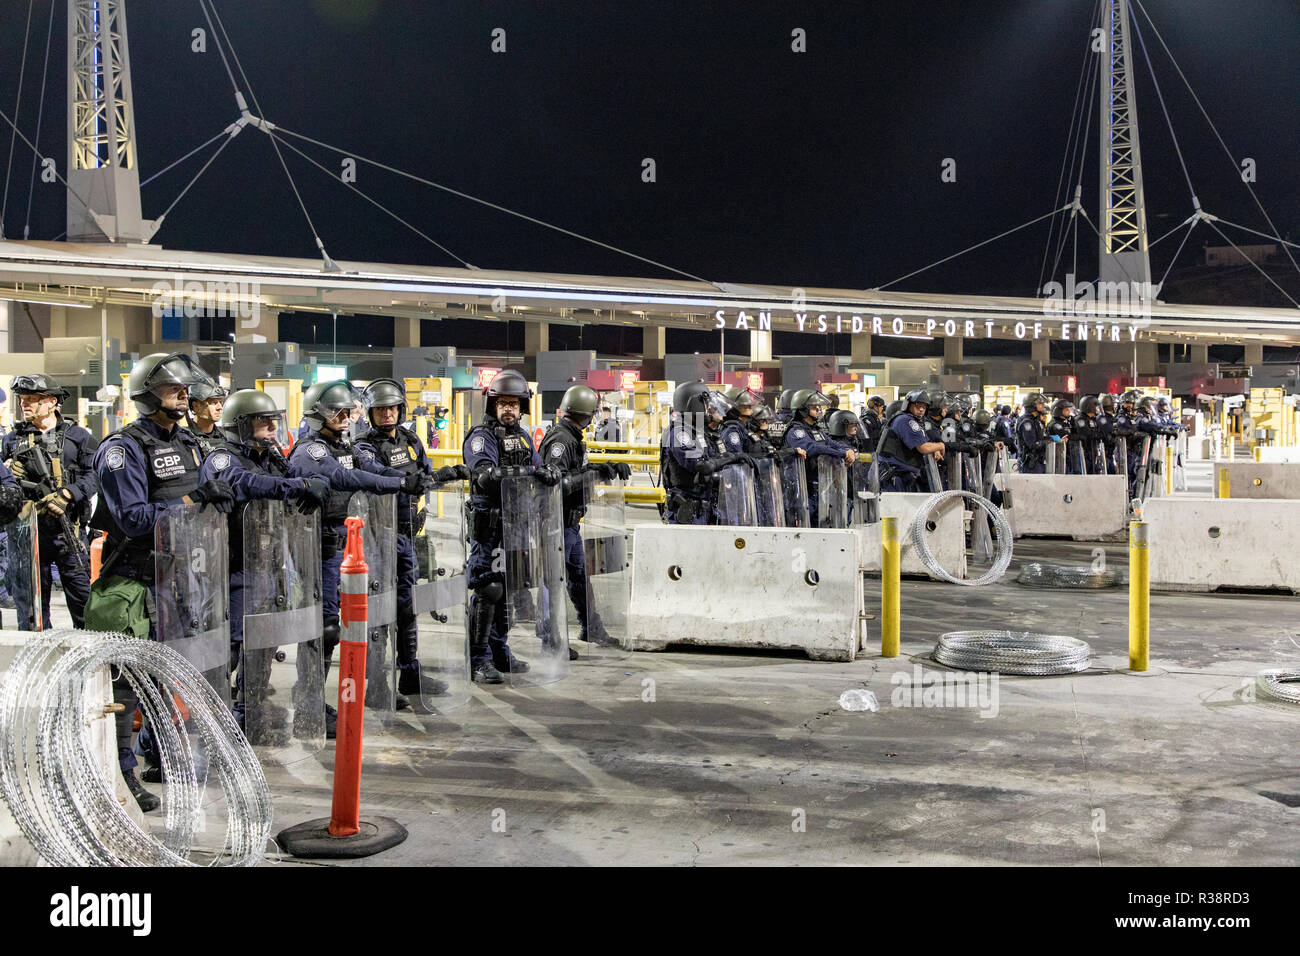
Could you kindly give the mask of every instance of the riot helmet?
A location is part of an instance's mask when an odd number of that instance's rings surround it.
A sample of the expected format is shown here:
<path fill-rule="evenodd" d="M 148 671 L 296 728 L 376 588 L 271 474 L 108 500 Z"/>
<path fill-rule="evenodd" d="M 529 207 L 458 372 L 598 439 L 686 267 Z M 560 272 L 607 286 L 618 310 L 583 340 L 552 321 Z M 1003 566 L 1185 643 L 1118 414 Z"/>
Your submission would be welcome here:
<path fill-rule="evenodd" d="M 395 427 L 406 421 L 407 411 L 407 403 L 404 385 L 393 378 L 381 378 L 371 381 L 361 393 L 361 397 L 367 420 L 372 427 L 379 428 Z M 398 408 L 397 420 L 390 426 L 381 426 L 376 423 L 373 413 L 374 408 L 394 407 Z"/>
<path fill-rule="evenodd" d="M 922 415 L 929 409 L 931 401 L 931 393 L 926 389 L 922 388 L 912 390 L 905 395 L 906 410 L 910 412 L 912 405 L 918 404 L 924 407 Z"/>
<path fill-rule="evenodd" d="M 303 397 L 303 418 L 313 427 L 318 430 L 327 427 L 341 434 L 348 428 L 350 423 L 340 420 L 340 414 L 345 412 L 350 415 L 357 401 L 357 395 L 352 385 L 346 380 L 335 380 L 315 383 L 306 390 Z"/>
<path fill-rule="evenodd" d="M 791 398 L 791 407 L 796 416 L 813 418 L 812 409 L 818 407 L 824 408 L 830 405 L 829 398 L 816 389 L 806 389 L 797 390 Z"/>
<path fill-rule="evenodd" d="M 830 436 L 843 439 L 852 438 L 862 431 L 860 423 L 857 418 L 852 412 L 842 409 L 838 409 L 830 413 L 827 422 L 827 431 Z"/>
<path fill-rule="evenodd" d="M 907 412 L 907 401 L 900 399 L 890 403 L 885 410 L 883 418 L 886 421 L 892 420 L 896 415 Z"/>
<path fill-rule="evenodd" d="M 42 373 L 20 375 L 14 378 L 11 385 L 11 390 L 17 395 L 45 395 L 53 397 L 60 403 L 69 397 L 67 389 L 56 383 L 49 375 Z"/>
<path fill-rule="evenodd" d="M 1086 416 L 1092 416 L 1098 413 L 1100 406 L 1100 402 L 1096 396 L 1088 395 L 1083 398 L 1079 405 L 1079 409 L 1080 413 Z"/>
<path fill-rule="evenodd" d="M 1062 420 L 1071 417 L 1068 413 L 1072 411 L 1075 407 L 1073 401 L 1068 398 L 1059 398 L 1051 405 L 1051 415 L 1053 419 Z"/>
<path fill-rule="evenodd" d="M 1041 393 L 1036 392 L 1030 394 L 1026 399 L 1024 405 L 1027 413 L 1034 417 L 1039 417 L 1046 412 L 1047 401 L 1045 396 Z"/>
<path fill-rule="evenodd" d="M 558 407 L 558 414 L 571 418 L 581 428 L 586 428 L 600 407 L 600 399 L 595 390 L 585 385 L 575 385 L 567 389 Z"/>
<path fill-rule="evenodd" d="M 278 408 L 273 398 L 265 392 L 255 389 L 241 389 L 230 395 L 223 406 L 219 426 L 227 441 L 250 447 L 278 445 L 282 447 L 287 444 L 288 432 L 285 411 Z M 274 424 L 275 438 L 257 437 L 255 433 L 267 420 Z"/>
<path fill-rule="evenodd" d="M 992 423 L 993 417 L 992 413 L 989 409 L 981 408 L 974 412 L 973 417 L 973 421 L 977 428 L 982 429 L 987 429 Z"/>
<path fill-rule="evenodd" d="M 145 356 L 136 363 L 128 378 L 127 390 L 141 417 L 148 417 L 161 411 L 174 421 L 180 421 L 186 414 L 189 388 L 202 383 L 211 384 L 211 380 L 187 353 L 155 353 Z M 168 386 L 182 386 L 185 390 L 185 399 L 180 402 L 181 408 L 164 407 L 163 399 L 158 390 Z"/>
<path fill-rule="evenodd" d="M 1109 393 L 1099 395 L 1098 400 L 1102 411 L 1108 414 L 1113 414 L 1116 409 L 1116 396 Z"/>
<path fill-rule="evenodd" d="M 498 398 L 515 398 L 519 400 L 521 418 L 523 413 L 525 401 L 532 398 L 533 393 L 522 373 L 512 369 L 506 369 L 497 373 L 483 391 L 485 398 L 485 415 L 489 418 L 497 418 L 496 406 Z"/>
<path fill-rule="evenodd" d="M 1149 416 L 1154 416 L 1156 409 L 1156 400 L 1150 396 L 1143 396 L 1138 403 L 1138 409 L 1140 413 Z"/>
<path fill-rule="evenodd" d="M 787 413 L 791 412 L 791 402 L 796 390 L 791 388 L 783 390 L 779 396 L 776 409 L 777 413 L 785 412 Z"/>
<path fill-rule="evenodd" d="M 760 397 L 750 389 L 746 388 L 739 390 L 731 400 L 734 407 L 738 413 L 743 413 L 746 409 L 750 410 L 751 415 L 762 403 Z"/>
<path fill-rule="evenodd" d="M 1157 399 L 1156 406 L 1159 412 L 1167 415 L 1172 413 L 1172 403 L 1168 397 L 1161 396 Z"/>

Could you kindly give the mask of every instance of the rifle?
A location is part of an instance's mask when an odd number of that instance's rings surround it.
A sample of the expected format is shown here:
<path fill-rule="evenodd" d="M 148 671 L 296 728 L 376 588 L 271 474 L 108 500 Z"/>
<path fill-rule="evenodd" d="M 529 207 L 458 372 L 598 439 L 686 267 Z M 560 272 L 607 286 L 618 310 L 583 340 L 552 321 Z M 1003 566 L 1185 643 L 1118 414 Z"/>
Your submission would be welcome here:
<path fill-rule="evenodd" d="M 19 480 L 20 485 L 29 498 L 37 501 L 58 491 L 62 486 L 62 462 L 52 458 L 42 445 L 33 442 L 26 448 L 16 448 L 13 458 L 21 463 L 23 475 Z M 74 552 L 79 568 L 88 571 L 87 552 L 82 544 L 75 525 L 65 511 L 57 517 L 65 540 Z"/>

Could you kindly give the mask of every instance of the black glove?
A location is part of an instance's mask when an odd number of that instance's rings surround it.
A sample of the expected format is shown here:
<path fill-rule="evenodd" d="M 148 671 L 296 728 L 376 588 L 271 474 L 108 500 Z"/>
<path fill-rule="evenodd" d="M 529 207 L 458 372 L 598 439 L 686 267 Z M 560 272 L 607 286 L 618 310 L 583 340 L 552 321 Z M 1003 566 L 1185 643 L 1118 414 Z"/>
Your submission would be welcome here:
<path fill-rule="evenodd" d="M 16 483 L 0 485 L 0 524 L 7 524 L 15 520 L 22 508 L 25 498 L 21 489 Z"/>
<path fill-rule="evenodd" d="M 471 476 L 470 469 L 465 464 L 460 464 L 452 466 L 455 471 L 455 479 L 468 480 Z"/>
<path fill-rule="evenodd" d="M 317 477 L 302 478 L 303 486 L 292 493 L 293 498 L 298 500 L 298 512 L 304 514 L 309 514 L 325 506 L 329 491 L 329 484 L 325 479 Z"/>
<path fill-rule="evenodd" d="M 625 481 L 630 480 L 631 473 L 631 469 L 629 465 L 622 462 L 613 463 L 618 478 Z"/>
<path fill-rule="evenodd" d="M 706 461 L 699 466 L 696 473 L 705 476 L 710 476 L 725 467 L 745 460 L 749 457 L 739 453 L 729 453 Z"/>
<path fill-rule="evenodd" d="M 495 467 L 485 467 L 477 470 L 474 474 L 474 490 L 483 493 L 490 493 L 496 490 L 499 486 L 503 476 L 502 469 Z"/>
<path fill-rule="evenodd" d="M 448 465 L 438 469 L 433 474 L 433 479 L 435 482 L 442 483 L 455 480 L 463 476 L 459 473 L 465 466 L 452 466 Z"/>
<path fill-rule="evenodd" d="M 233 510 L 235 503 L 235 498 L 233 490 L 230 485 L 220 479 L 213 479 L 204 483 L 190 493 L 190 498 L 200 504 L 201 511 L 209 505 L 222 514 L 228 514 Z"/>
<path fill-rule="evenodd" d="M 547 486 L 553 486 L 560 482 L 563 476 L 562 472 L 558 469 L 551 465 L 546 464 L 538 468 L 534 469 L 533 475 L 538 481 Z"/>
<path fill-rule="evenodd" d="M 601 480 L 606 482 L 614 480 L 619 475 L 615 465 L 611 463 L 596 463 L 591 465 L 591 468 Z"/>
<path fill-rule="evenodd" d="M 432 489 L 435 483 L 434 478 L 426 473 L 417 471 L 406 475 L 402 480 L 401 491 L 409 495 L 418 495 Z"/>

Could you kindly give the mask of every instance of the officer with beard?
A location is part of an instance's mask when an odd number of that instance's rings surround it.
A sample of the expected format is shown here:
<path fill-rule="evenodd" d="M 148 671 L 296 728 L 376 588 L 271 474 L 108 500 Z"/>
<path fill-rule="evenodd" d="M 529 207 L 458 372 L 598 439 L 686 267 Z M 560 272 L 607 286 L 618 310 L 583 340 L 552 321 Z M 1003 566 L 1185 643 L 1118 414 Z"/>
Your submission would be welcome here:
<path fill-rule="evenodd" d="M 493 569 L 493 553 L 503 546 L 501 481 L 512 474 L 531 475 L 544 485 L 553 486 L 563 478 L 559 470 L 543 463 L 521 423 L 523 402 L 533 396 L 522 373 L 508 369 L 498 373 L 484 390 L 486 400 L 483 420 L 466 435 L 463 448 L 464 461 L 471 473 L 469 511 L 470 552 L 466 566 L 467 584 L 471 592 L 469 617 L 471 674 L 474 683 L 503 683 L 502 672 L 528 673 L 529 664 L 514 655 L 508 645 L 508 626 L 504 572 Z"/>
<path fill-rule="evenodd" d="M 357 402 L 355 390 L 346 379 L 315 383 L 304 392 L 303 402 L 306 433 L 294 446 L 288 458 L 289 476 L 293 478 L 320 478 L 328 482 L 330 490 L 321 517 L 321 564 L 324 668 L 327 676 L 334 651 L 341 637 L 339 610 L 340 571 L 347 534 L 345 523 L 353 493 L 360 491 L 376 495 L 404 493 L 420 494 L 434 485 L 429 474 L 417 471 L 405 475 L 380 468 L 374 461 L 361 459 L 346 434 L 352 424 L 352 413 Z M 338 712 L 328 703 L 325 708 L 327 737 L 334 738 Z"/>
<path fill-rule="evenodd" d="M 466 466 L 444 466 L 435 472 L 418 437 L 401 424 L 406 421 L 407 404 L 404 386 L 393 378 L 380 378 L 371 382 L 362 393 L 366 426 L 355 441 L 356 454 L 367 470 L 406 479 L 408 475 L 430 476 L 432 481 L 440 483 L 470 476 Z M 400 709 L 408 703 L 402 695 L 439 695 L 447 693 L 447 683 L 422 673 L 418 656 L 418 623 L 414 607 L 414 589 L 418 579 L 418 563 L 412 538 L 416 531 L 417 515 L 422 515 L 418 498 L 402 491 L 397 498 L 397 632 L 398 698 L 395 705 Z"/>
<path fill-rule="evenodd" d="M 89 511 L 89 501 L 98 491 L 92 462 L 97 444 L 87 430 L 62 416 L 59 409 L 68 392 L 45 374 L 16 376 L 11 389 L 18 396 L 23 419 L 3 439 L 0 453 L 29 499 L 36 502 L 43 628 L 51 628 L 52 568 L 57 565 L 73 627 L 81 628 L 84 621 L 84 610 L 90 587 L 88 554 L 81 541 L 78 527 Z M 53 476 L 38 485 L 27 472 L 24 462 L 36 454 Z"/>
<path fill-rule="evenodd" d="M 593 464 L 588 462 L 583 432 L 591 420 L 599 402 L 598 394 L 588 386 L 577 385 L 566 391 L 558 408 L 556 421 L 548 430 L 538 447 L 541 460 L 563 472 L 562 483 L 566 586 L 581 627 L 580 639 L 604 647 L 617 645 L 617 641 L 608 634 L 598 613 L 588 610 L 587 599 L 585 553 L 579 524 L 586 511 L 584 492 L 587 473 L 592 472 L 605 481 L 630 479 L 630 467 L 623 462 Z M 570 659 L 577 659 L 577 651 L 570 647 Z"/>
<path fill-rule="evenodd" d="M 188 386 L 208 378 L 184 353 L 155 353 L 142 358 L 131 371 L 126 388 L 141 417 L 101 442 L 92 462 L 98 481 L 98 499 L 89 527 L 107 532 L 103 566 L 91 589 L 85 612 L 85 628 L 147 639 L 156 639 L 150 610 L 155 604 L 155 527 L 162 513 L 174 502 L 197 503 L 228 515 L 235 502 L 232 488 L 219 478 L 200 482 L 201 449 L 193 435 L 179 426 L 188 408 Z M 161 800 L 144 788 L 135 773 L 137 761 L 130 744 L 138 698 L 125 675 L 113 681 L 114 701 L 124 706 L 115 717 L 120 768 L 129 789 L 143 813 L 158 808 Z"/>

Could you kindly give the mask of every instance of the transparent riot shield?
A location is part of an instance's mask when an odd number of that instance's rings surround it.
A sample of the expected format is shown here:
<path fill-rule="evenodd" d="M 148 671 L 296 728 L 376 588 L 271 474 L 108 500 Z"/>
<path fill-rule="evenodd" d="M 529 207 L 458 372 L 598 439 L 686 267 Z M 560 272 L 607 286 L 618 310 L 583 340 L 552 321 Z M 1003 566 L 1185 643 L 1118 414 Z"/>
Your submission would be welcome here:
<path fill-rule="evenodd" d="M 551 683 L 566 677 L 569 671 L 568 634 L 564 584 L 564 552 L 560 488 L 544 485 L 532 476 L 506 478 L 502 480 L 502 559 L 505 567 L 504 628 L 499 627 L 503 616 L 499 614 L 491 636 L 508 643 L 512 658 L 516 655 L 528 665 L 528 671 L 511 668 L 510 679 L 513 687 Z"/>
<path fill-rule="evenodd" d="M 822 528 L 840 529 L 848 527 L 848 471 L 844 460 L 825 455 L 817 457 L 818 481 L 818 526 Z"/>
<path fill-rule="evenodd" d="M 859 459 L 849 466 L 849 481 L 850 511 L 848 517 L 850 527 L 877 523 L 879 519 L 879 494 L 878 483 L 874 477 L 877 473 L 874 463 L 866 462 Z"/>
<path fill-rule="evenodd" d="M 1004 445 L 997 453 L 998 457 L 998 470 L 1004 475 L 1001 490 L 1002 501 L 1000 506 L 1012 530 L 1013 538 L 1015 530 L 1014 506 L 1013 493 L 1009 485 L 1009 477 L 1011 473 L 1010 457 Z M 990 478 L 990 490 L 992 486 L 992 478 Z"/>
<path fill-rule="evenodd" d="M 273 500 L 257 500 L 247 503 L 243 517 L 243 642 L 236 680 L 235 714 L 242 714 L 245 735 L 262 761 L 283 765 L 314 755 L 325 747 L 324 686 L 322 647 L 322 595 L 319 514 L 302 515 L 290 504 Z"/>
<path fill-rule="evenodd" d="M 1063 471 L 1058 462 L 1058 451 L 1061 446 L 1056 442 L 1052 441 L 1048 441 L 1045 450 L 1045 473 L 1051 475 Z"/>
<path fill-rule="evenodd" d="M 414 709 L 431 714 L 448 711 L 467 703 L 471 696 L 469 651 L 465 617 L 467 596 L 464 523 L 465 481 L 446 482 L 428 493 L 412 516 L 411 540 L 417 560 L 417 582 L 413 590 L 413 602 L 418 632 L 417 661 L 425 685 L 446 685 L 439 694 L 427 694 L 407 695 Z"/>
<path fill-rule="evenodd" d="M 991 562 L 993 555 L 992 535 L 987 514 L 984 509 L 973 504 L 970 508 L 972 527 L 971 540 L 973 559 L 980 563 Z M 983 469 L 984 465 L 979 454 L 966 456 L 967 463 L 964 471 L 967 483 L 966 489 L 987 498 Z"/>
<path fill-rule="evenodd" d="M 1186 461 L 1188 444 L 1188 436 L 1187 432 L 1182 432 L 1175 439 L 1174 476 L 1174 490 L 1180 492 L 1187 491 Z"/>
<path fill-rule="evenodd" d="M 27 501 L 16 519 L 5 526 L 5 552 L 7 563 L 5 583 L 16 612 L 15 629 L 30 631 L 42 630 L 42 592 L 41 588 L 37 516 L 33 502 Z"/>
<path fill-rule="evenodd" d="M 809 528 L 810 523 L 808 491 L 803 459 L 796 455 L 791 455 L 780 462 L 781 483 L 785 508 L 785 527 Z"/>
<path fill-rule="evenodd" d="M 945 456 L 944 463 L 946 474 L 946 488 L 958 490 L 962 489 L 962 479 L 964 471 L 964 460 L 966 456 L 961 453 L 949 451 Z"/>
<path fill-rule="evenodd" d="M 1107 461 L 1105 443 L 1100 440 L 1093 442 L 1089 468 L 1090 473 L 1095 474 L 1105 475 L 1109 473 Z"/>
<path fill-rule="evenodd" d="M 585 598 L 586 621 L 581 633 L 583 654 L 596 658 L 623 657 L 630 653 L 627 620 L 631 590 L 630 539 L 627 522 L 623 480 L 617 478 L 607 482 L 599 481 L 596 474 L 589 472 L 584 477 L 585 514 L 580 524 L 583 568 L 574 567 L 575 554 L 570 542 L 566 542 L 566 585 L 577 610 L 577 598 Z"/>
<path fill-rule="evenodd" d="M 1075 439 L 1063 443 L 1067 465 L 1066 471 L 1073 474 L 1084 475 L 1088 473 L 1085 463 L 1083 441 Z"/>
<path fill-rule="evenodd" d="M 923 456 L 924 472 L 926 477 L 929 493 L 939 493 L 944 490 L 943 485 L 935 455 L 932 453 Z"/>
<path fill-rule="evenodd" d="M 785 527 L 785 506 L 780 471 L 777 461 L 770 458 L 756 459 L 754 481 L 754 493 L 756 513 L 756 524 L 766 527 Z"/>
<path fill-rule="evenodd" d="M 1140 443 L 1134 497 L 1138 500 L 1145 500 L 1148 495 L 1148 483 L 1150 474 L 1151 454 L 1153 444 L 1151 435 L 1142 435 L 1137 437 Z"/>
<path fill-rule="evenodd" d="M 753 470 L 745 463 L 726 466 L 715 475 L 715 488 L 717 499 L 718 524 L 726 526 L 753 526 L 757 524 L 755 498 L 753 480 Z"/>
<path fill-rule="evenodd" d="M 155 581 L 156 629 L 158 638 L 194 665 L 228 704 L 231 698 L 229 675 L 230 639 L 228 607 L 229 564 L 227 516 L 211 508 L 201 510 L 200 506 L 178 503 L 161 512 L 155 527 Z"/>
<path fill-rule="evenodd" d="M 1156 437 L 1153 443 L 1150 472 L 1151 476 L 1150 493 L 1152 497 L 1163 497 L 1166 493 L 1166 451 L 1170 440 L 1165 436 L 1161 435 Z"/>
<path fill-rule="evenodd" d="M 396 668 L 395 637 L 397 613 L 397 546 L 396 495 L 378 495 L 367 492 L 355 492 L 349 502 L 348 515 L 363 519 L 362 537 L 364 556 L 368 569 L 367 632 L 367 657 L 364 699 L 367 730 L 380 731 L 392 725 L 396 708 Z"/>
<path fill-rule="evenodd" d="M 1128 450 L 1128 439 L 1123 436 L 1118 436 L 1115 441 L 1114 450 L 1114 461 L 1116 473 L 1127 478 L 1129 473 Z"/>

